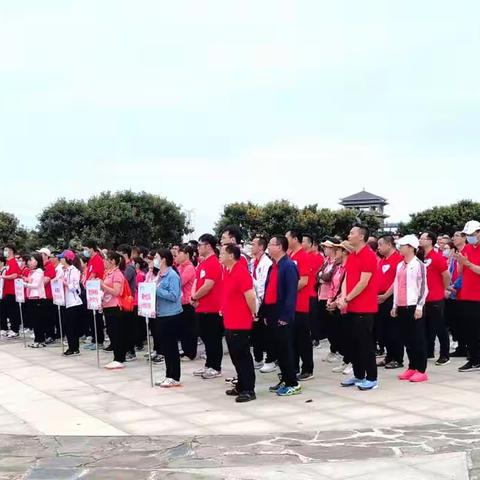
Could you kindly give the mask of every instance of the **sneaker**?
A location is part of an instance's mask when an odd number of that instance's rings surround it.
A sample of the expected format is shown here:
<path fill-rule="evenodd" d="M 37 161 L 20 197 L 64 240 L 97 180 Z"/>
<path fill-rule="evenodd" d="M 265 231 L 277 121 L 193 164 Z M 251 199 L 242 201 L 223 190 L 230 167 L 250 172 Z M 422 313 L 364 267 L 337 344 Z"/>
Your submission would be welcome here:
<path fill-rule="evenodd" d="M 156 356 L 156 352 L 154 351 L 152 351 L 150 355 L 151 360 L 152 359 Z M 144 357 L 148 362 L 149 356 L 149 355 L 147 352 L 145 355 L 144 353 Z"/>
<path fill-rule="evenodd" d="M 110 344 L 102 349 L 104 350 L 102 351 L 111 352 L 113 351 L 113 346 Z"/>
<path fill-rule="evenodd" d="M 110 370 L 124 369 L 125 367 L 125 365 L 123 363 L 115 361 L 113 361 L 109 363 L 103 368 Z"/>
<path fill-rule="evenodd" d="M 205 379 L 212 379 L 217 378 L 222 376 L 222 375 L 221 371 L 218 371 L 212 368 L 207 368 L 205 372 L 202 374 L 202 378 Z"/>
<path fill-rule="evenodd" d="M 56 343 L 56 342 L 53 338 L 49 337 L 45 340 L 45 344 L 48 345 L 50 345 Z"/>
<path fill-rule="evenodd" d="M 384 349 L 378 348 L 377 347 L 376 353 L 376 357 L 381 357 L 385 355 L 385 353 Z"/>
<path fill-rule="evenodd" d="M 399 380 L 403 380 L 408 381 L 416 372 L 417 371 L 412 369 L 408 369 L 398 376 L 398 377 Z"/>
<path fill-rule="evenodd" d="M 235 387 L 231 389 L 227 390 L 226 389 L 225 394 L 228 396 L 238 396 L 240 394 Z"/>
<path fill-rule="evenodd" d="M 339 360 L 338 358 L 338 354 L 330 352 L 329 352 L 325 358 L 322 361 L 329 363 L 334 363 Z"/>
<path fill-rule="evenodd" d="M 87 343 L 83 345 L 83 349 L 86 350 L 94 351 L 97 348 L 95 343 Z"/>
<path fill-rule="evenodd" d="M 135 354 L 136 353 L 128 352 L 127 351 L 126 358 L 126 362 L 128 362 L 135 361 L 137 358 Z"/>
<path fill-rule="evenodd" d="M 423 373 L 416 371 L 414 375 L 408 380 L 411 382 L 418 383 L 428 381 L 428 375 L 425 373 Z"/>
<path fill-rule="evenodd" d="M 300 381 L 307 381 L 313 379 L 314 377 L 313 373 L 301 373 L 301 374 L 297 376 L 297 380 Z"/>
<path fill-rule="evenodd" d="M 302 387 L 299 383 L 297 386 L 291 386 L 289 387 L 285 386 L 280 388 L 275 392 L 279 396 L 290 396 L 297 395 L 302 393 Z"/>
<path fill-rule="evenodd" d="M 14 332 L 10 330 L 6 335 L 6 338 L 11 339 L 17 338 L 19 337 L 19 333 L 18 332 Z"/>
<path fill-rule="evenodd" d="M 264 365 L 260 368 L 260 372 L 263 373 L 270 373 L 276 371 L 277 367 L 275 363 L 273 362 L 269 363 L 264 363 Z"/>
<path fill-rule="evenodd" d="M 446 365 L 450 363 L 450 359 L 445 357 L 440 357 L 436 362 L 435 364 L 438 366 L 442 366 Z"/>
<path fill-rule="evenodd" d="M 31 344 L 28 346 L 31 348 L 44 348 L 46 345 L 43 343 L 35 342 Z"/>
<path fill-rule="evenodd" d="M 395 369 L 402 368 L 403 366 L 403 364 L 396 361 L 390 361 L 392 362 L 388 362 L 385 366 L 386 369 Z"/>
<path fill-rule="evenodd" d="M 152 362 L 155 364 L 159 364 L 164 362 L 164 356 L 162 355 L 156 355 L 152 358 Z"/>
<path fill-rule="evenodd" d="M 480 370 L 480 364 L 474 364 L 470 361 L 469 361 L 457 370 L 460 372 L 465 372 L 476 371 Z"/>
<path fill-rule="evenodd" d="M 68 349 L 62 354 L 65 356 L 81 355 L 79 351 L 73 351 L 69 349 Z"/>
<path fill-rule="evenodd" d="M 205 372 L 206 374 L 207 369 L 206 367 L 202 367 L 198 369 L 193 371 L 193 375 L 196 376 L 202 376 Z"/>
<path fill-rule="evenodd" d="M 378 380 L 372 381 L 366 379 L 357 385 L 357 386 L 359 390 L 364 391 L 378 389 Z"/>
<path fill-rule="evenodd" d="M 269 392 L 275 393 L 281 388 L 285 387 L 285 383 L 282 381 L 281 380 L 278 384 L 269 387 Z"/>
<path fill-rule="evenodd" d="M 331 371 L 334 373 L 342 373 L 346 367 L 347 366 L 343 361 L 342 364 L 334 367 Z"/>
<path fill-rule="evenodd" d="M 137 346 L 135 346 L 136 353 L 137 352 L 142 352 L 146 349 L 145 348 L 142 344 L 141 346 L 139 345 Z"/>
<path fill-rule="evenodd" d="M 386 358 L 377 358 L 376 363 L 377 367 L 385 367 L 387 363 L 385 359 Z"/>
<path fill-rule="evenodd" d="M 201 359 L 206 360 L 207 358 L 206 353 L 202 353 L 200 356 Z"/>
<path fill-rule="evenodd" d="M 256 395 L 255 392 L 251 391 L 252 392 L 243 392 L 239 393 L 239 394 L 236 399 L 235 398 L 236 403 L 245 403 L 256 399 Z"/>
<path fill-rule="evenodd" d="M 264 362 L 262 361 L 258 362 L 256 360 L 254 363 L 254 368 L 255 370 L 259 370 L 264 366 Z"/>
<path fill-rule="evenodd" d="M 165 388 L 180 387 L 181 385 L 181 383 L 180 382 L 170 378 L 166 378 L 161 382 L 156 382 L 155 385 L 161 387 L 161 388 Z"/>
<path fill-rule="evenodd" d="M 364 381 L 364 379 L 358 379 L 355 377 L 351 377 L 341 382 L 341 386 L 344 387 L 349 387 L 356 386 Z"/>
<path fill-rule="evenodd" d="M 7 331 L 5 330 L 0 330 L 0 336 L 2 336 L 2 337 L 7 335 Z"/>
<path fill-rule="evenodd" d="M 312 343 L 312 347 L 315 348 L 319 347 L 320 343 L 320 341 L 318 340 L 313 340 Z"/>
<path fill-rule="evenodd" d="M 86 336 L 84 335 L 80 337 L 79 340 L 81 343 L 85 343 L 86 341 Z"/>
<path fill-rule="evenodd" d="M 456 349 L 456 350 L 450 353 L 450 357 L 457 358 L 464 358 L 467 356 L 467 352 L 464 350 L 460 349 Z"/>
<path fill-rule="evenodd" d="M 342 373 L 344 375 L 349 375 L 349 376 L 353 375 L 353 366 L 350 364 L 348 364 L 345 368 Z"/>

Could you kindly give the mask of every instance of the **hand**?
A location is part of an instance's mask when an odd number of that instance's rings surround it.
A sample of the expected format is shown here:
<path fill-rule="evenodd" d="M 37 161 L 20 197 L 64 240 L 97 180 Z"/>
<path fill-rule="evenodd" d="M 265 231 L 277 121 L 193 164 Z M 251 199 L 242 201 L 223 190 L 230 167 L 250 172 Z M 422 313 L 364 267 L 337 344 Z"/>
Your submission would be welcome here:
<path fill-rule="evenodd" d="M 196 300 L 193 300 L 193 298 L 190 302 L 191 305 L 195 308 L 197 308 L 199 304 L 200 303 Z"/>
<path fill-rule="evenodd" d="M 465 256 L 459 253 L 455 253 L 453 256 L 454 258 L 460 265 L 465 266 L 468 262 L 468 258 Z"/>
<path fill-rule="evenodd" d="M 380 294 L 382 295 L 378 295 L 377 300 L 378 300 L 378 304 L 382 304 L 387 300 L 387 296 L 384 294 Z"/>
<path fill-rule="evenodd" d="M 417 320 L 421 319 L 423 316 L 423 309 L 421 308 L 417 308 L 415 311 L 414 315 L 414 319 Z"/>
<path fill-rule="evenodd" d="M 337 304 L 334 300 L 333 302 L 329 302 L 326 307 L 328 311 L 333 311 L 337 308 Z"/>
<path fill-rule="evenodd" d="M 336 305 L 339 310 L 343 310 L 347 305 L 345 298 L 341 297 L 336 301 Z"/>
<path fill-rule="evenodd" d="M 390 312 L 391 317 L 396 318 L 397 316 L 397 310 L 396 308 L 392 308 L 391 313 Z"/>

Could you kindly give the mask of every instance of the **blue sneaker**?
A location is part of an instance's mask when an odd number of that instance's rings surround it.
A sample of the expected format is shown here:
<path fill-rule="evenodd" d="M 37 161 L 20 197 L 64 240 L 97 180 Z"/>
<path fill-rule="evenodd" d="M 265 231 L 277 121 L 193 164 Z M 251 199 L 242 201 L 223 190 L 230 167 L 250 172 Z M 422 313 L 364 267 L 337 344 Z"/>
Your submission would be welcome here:
<path fill-rule="evenodd" d="M 280 388 L 275 393 L 279 396 L 290 396 L 297 395 L 301 393 L 302 393 L 302 387 L 299 383 L 298 385 L 293 387 L 289 387 L 285 386 Z"/>
<path fill-rule="evenodd" d="M 96 344 L 94 343 L 88 343 L 83 346 L 83 349 L 88 350 L 96 350 Z"/>
<path fill-rule="evenodd" d="M 363 391 L 377 389 L 378 387 L 378 381 L 371 381 L 366 379 L 361 382 L 362 383 L 357 384 L 357 387 L 361 390 Z"/>
<path fill-rule="evenodd" d="M 341 386 L 344 387 L 348 387 L 357 386 L 365 380 L 363 379 L 357 379 L 356 377 L 352 377 L 350 378 L 345 380 L 341 382 Z"/>

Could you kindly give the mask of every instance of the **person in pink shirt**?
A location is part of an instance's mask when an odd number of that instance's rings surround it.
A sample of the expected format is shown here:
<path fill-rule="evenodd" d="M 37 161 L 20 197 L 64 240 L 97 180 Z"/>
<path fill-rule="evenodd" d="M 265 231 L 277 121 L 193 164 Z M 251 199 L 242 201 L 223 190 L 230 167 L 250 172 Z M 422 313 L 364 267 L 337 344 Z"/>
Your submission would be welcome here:
<path fill-rule="evenodd" d="M 181 280 L 182 298 L 181 297 L 183 311 L 181 315 L 182 319 L 181 334 L 181 344 L 183 352 L 182 357 L 183 360 L 193 360 L 197 357 L 198 331 L 196 321 L 195 309 L 191 304 L 191 297 L 192 289 L 196 276 L 196 271 L 192 261 L 194 255 L 194 251 L 192 247 L 188 245 L 181 245 L 178 250 L 176 259 L 178 272 Z"/>
<path fill-rule="evenodd" d="M 135 323 L 135 327 L 134 332 L 135 338 L 134 342 L 136 351 L 140 352 L 144 350 L 144 344 L 146 340 L 146 329 L 145 322 L 144 318 L 138 316 L 138 288 L 139 284 L 145 282 L 146 277 L 146 273 L 144 273 L 148 268 L 147 264 L 142 258 L 138 256 L 133 259 L 135 267 L 136 273 L 136 283 L 137 287 L 135 291 L 134 300 L 134 305 L 133 318 Z"/>

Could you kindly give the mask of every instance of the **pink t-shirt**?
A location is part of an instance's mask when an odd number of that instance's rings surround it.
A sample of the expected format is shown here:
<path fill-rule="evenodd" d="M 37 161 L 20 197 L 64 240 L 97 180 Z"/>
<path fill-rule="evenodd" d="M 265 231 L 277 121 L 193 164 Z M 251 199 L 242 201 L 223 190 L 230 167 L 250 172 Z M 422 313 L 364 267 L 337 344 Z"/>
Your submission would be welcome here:
<path fill-rule="evenodd" d="M 107 287 L 113 288 L 115 283 L 119 283 L 123 286 L 124 281 L 124 277 L 121 271 L 117 268 L 105 273 L 104 282 Z M 119 295 L 116 296 L 109 292 L 105 292 L 102 300 L 102 307 L 105 308 L 115 307 L 119 306 L 119 298 L 122 292 L 120 291 Z"/>
<path fill-rule="evenodd" d="M 398 290 L 397 306 L 401 307 L 405 307 L 408 305 L 407 298 L 407 263 L 403 262 L 397 274 Z"/>
<path fill-rule="evenodd" d="M 325 283 L 320 283 L 319 294 L 318 299 L 321 300 L 325 300 L 324 301 L 328 299 L 328 295 L 330 291 L 331 286 L 331 282 L 323 282 Z M 326 264 L 323 270 L 323 273 L 329 273 L 334 267 L 334 261 L 332 258 L 328 257 L 326 260 Z"/>
<path fill-rule="evenodd" d="M 178 265 L 177 269 L 179 273 L 181 279 L 182 289 L 182 294 L 181 301 L 183 305 L 190 303 L 191 297 L 192 288 L 196 277 L 196 273 L 195 268 L 190 261 L 185 261 L 182 265 Z"/>

